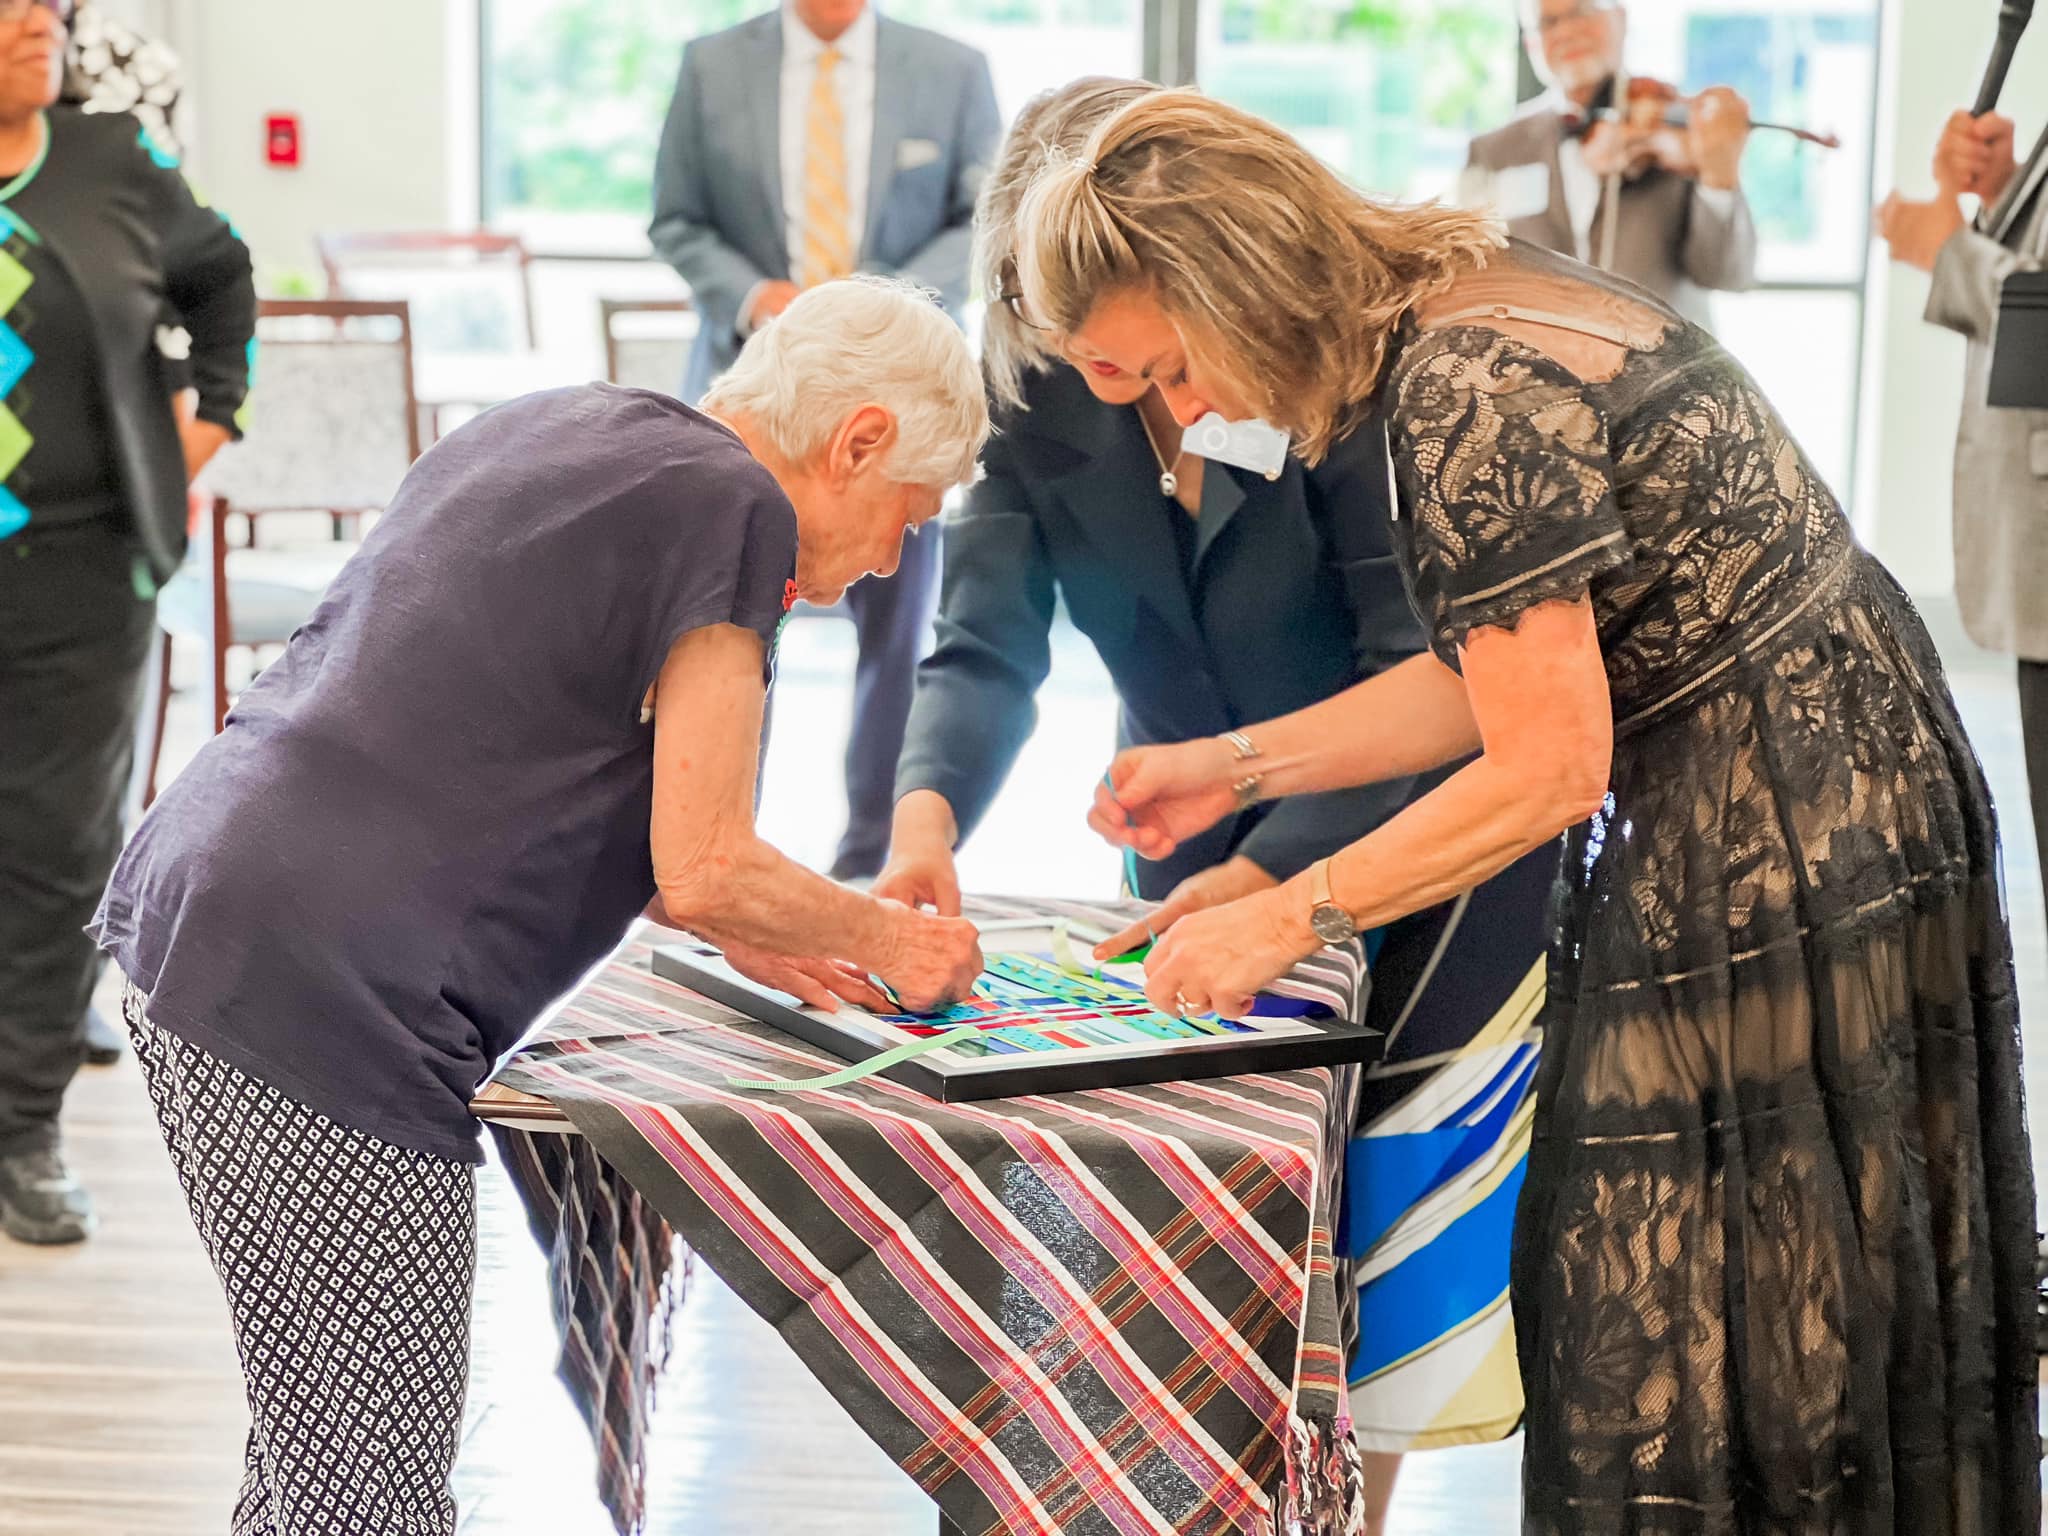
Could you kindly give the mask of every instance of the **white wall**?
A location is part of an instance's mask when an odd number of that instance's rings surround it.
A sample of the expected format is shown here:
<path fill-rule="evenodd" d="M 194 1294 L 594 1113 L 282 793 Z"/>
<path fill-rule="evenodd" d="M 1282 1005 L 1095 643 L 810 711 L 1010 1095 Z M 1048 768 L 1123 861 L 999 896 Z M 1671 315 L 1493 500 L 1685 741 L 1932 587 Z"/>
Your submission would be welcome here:
<path fill-rule="evenodd" d="M 271 285 L 287 274 L 318 275 L 313 236 L 322 230 L 444 228 L 462 206 L 450 174 L 453 144 L 474 108 L 450 97 L 452 48 L 461 40 L 447 13 L 450 5 L 467 15 L 464 0 L 170 0 L 168 35 L 185 60 L 196 125 L 188 161 L 193 183 L 234 219 L 252 247 L 261 277 Z M 264 118 L 273 112 L 295 112 L 301 117 L 302 160 L 298 170 L 274 169 L 264 162 Z"/>
<path fill-rule="evenodd" d="M 1881 244 L 1873 264 L 1867 343 L 1858 525 L 1873 549 L 1916 596 L 1947 597 L 1953 577 L 1950 513 L 1954 434 L 1961 403 L 1962 339 L 1921 320 L 1929 280 L 1920 272 L 1883 262 Z M 1949 112 L 1972 105 L 1994 34 L 1997 7 L 1989 0 L 1891 0 L 1881 109 L 1878 154 L 1880 188 L 1897 187 L 1912 198 L 1932 195 L 1932 149 Z M 2048 16 L 2038 17 L 2021 43 L 2000 106 L 2017 120 L 2022 156 L 2040 130 L 2048 97 Z"/>

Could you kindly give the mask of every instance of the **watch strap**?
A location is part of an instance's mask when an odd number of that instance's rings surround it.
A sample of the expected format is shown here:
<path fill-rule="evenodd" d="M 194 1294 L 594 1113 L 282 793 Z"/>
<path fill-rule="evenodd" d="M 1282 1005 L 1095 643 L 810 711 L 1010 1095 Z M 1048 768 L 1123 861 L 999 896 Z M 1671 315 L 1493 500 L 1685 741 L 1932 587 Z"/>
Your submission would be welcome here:
<path fill-rule="evenodd" d="M 1310 901 L 1311 913 L 1321 907 L 1333 904 L 1330 873 L 1331 858 L 1325 857 L 1314 864 L 1310 871 Z"/>

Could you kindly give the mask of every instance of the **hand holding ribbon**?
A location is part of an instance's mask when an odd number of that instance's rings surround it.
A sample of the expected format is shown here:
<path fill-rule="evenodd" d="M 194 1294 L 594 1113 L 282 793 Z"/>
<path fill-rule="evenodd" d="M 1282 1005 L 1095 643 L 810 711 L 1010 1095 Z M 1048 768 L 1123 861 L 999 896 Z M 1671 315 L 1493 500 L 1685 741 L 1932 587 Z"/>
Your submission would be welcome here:
<path fill-rule="evenodd" d="M 1166 858 L 1178 845 L 1238 809 L 1238 798 L 1232 786 L 1241 768 L 1228 744 L 1214 737 L 1170 745 L 1132 748 L 1118 755 L 1096 792 L 1088 824 L 1112 846 L 1131 848 L 1148 859 Z"/>

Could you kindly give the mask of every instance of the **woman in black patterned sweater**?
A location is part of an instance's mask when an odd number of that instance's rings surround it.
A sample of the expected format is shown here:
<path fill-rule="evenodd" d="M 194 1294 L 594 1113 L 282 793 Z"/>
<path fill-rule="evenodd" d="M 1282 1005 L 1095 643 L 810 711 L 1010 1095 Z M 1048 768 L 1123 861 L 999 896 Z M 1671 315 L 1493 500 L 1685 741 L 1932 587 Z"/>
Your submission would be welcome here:
<path fill-rule="evenodd" d="M 1392 542 L 1434 649 L 1322 705 L 1249 729 L 1265 794 L 1294 794 L 1409 773 L 1482 749 L 1479 759 L 1344 852 L 1275 890 L 1183 919 L 1153 952 L 1148 983 L 1159 1005 L 1225 1011 L 1326 938 L 1440 901 L 1562 833 L 1535 1138 L 1518 1216 L 1513 1291 L 1527 1408 L 1525 1530 L 1701 1536 L 2033 1532 L 2041 1529 L 2033 1316 L 2033 1185 L 2022 1104 L 2017 1011 L 1991 804 L 1926 631 L 1896 583 L 1865 550 L 1767 401 L 1717 342 L 1635 287 L 1500 236 L 1478 215 L 1370 203 L 1268 123 L 1188 93 L 1157 93 L 1126 107 L 1034 187 L 1024 212 L 1023 297 L 1035 317 L 1159 386 L 1180 419 L 1268 417 L 1312 460 L 1366 410 L 1387 414 L 1399 487 Z M 1229 808 L 1249 765 L 1205 741 L 1123 754 L 1091 818 L 1107 837 L 1155 857 Z"/>
<path fill-rule="evenodd" d="M 197 203 L 168 152 L 126 111 L 87 112 L 57 100 L 73 0 L 0 0 L 0 1229 L 19 1241 L 65 1244 L 93 1230 L 92 1204 L 65 1164 L 57 1126 L 62 1099 L 86 1048 L 86 1014 L 100 962 L 84 931 L 115 860 L 144 667 L 155 639 L 155 591 L 184 557 L 188 481 L 231 436 L 247 389 L 256 303 L 248 250 L 221 215 Z M 191 334 L 190 362 L 175 372 L 158 349 L 158 328 L 173 319 Z M 173 391 L 188 384 L 197 395 L 191 412 L 174 405 Z"/>

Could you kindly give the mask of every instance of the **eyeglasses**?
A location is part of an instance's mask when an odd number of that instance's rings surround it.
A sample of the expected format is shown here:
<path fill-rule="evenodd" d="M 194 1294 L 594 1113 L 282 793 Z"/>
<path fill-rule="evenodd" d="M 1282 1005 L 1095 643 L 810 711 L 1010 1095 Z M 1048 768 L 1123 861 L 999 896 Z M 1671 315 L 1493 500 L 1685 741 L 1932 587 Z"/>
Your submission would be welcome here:
<path fill-rule="evenodd" d="M 27 19 L 34 9 L 42 8 L 52 13 L 58 25 L 69 29 L 78 9 L 78 0 L 0 0 L 0 24 L 18 24 Z"/>
<path fill-rule="evenodd" d="M 999 300 L 1019 323 L 1035 331 L 1049 333 L 1054 329 L 1034 321 L 1024 309 L 1024 296 L 1014 262 L 1006 261 L 1002 268 Z"/>
<path fill-rule="evenodd" d="M 1028 328 L 1038 332 L 1050 334 L 1053 328 L 1039 323 L 1030 318 L 1024 308 L 1024 294 L 1018 290 L 1007 290 L 1000 295 L 1000 300 L 1016 320 Z"/>

